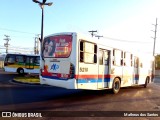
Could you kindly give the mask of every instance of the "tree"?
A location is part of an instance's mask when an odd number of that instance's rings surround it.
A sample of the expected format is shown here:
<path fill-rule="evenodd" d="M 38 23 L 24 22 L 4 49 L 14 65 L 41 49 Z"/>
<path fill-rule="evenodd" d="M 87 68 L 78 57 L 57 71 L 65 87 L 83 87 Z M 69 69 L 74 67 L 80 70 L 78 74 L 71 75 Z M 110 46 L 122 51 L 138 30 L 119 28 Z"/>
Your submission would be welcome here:
<path fill-rule="evenodd" d="M 156 62 L 155 67 L 156 71 L 158 68 L 160 71 L 160 55 L 156 55 L 158 56 L 155 56 L 155 64 Z"/>

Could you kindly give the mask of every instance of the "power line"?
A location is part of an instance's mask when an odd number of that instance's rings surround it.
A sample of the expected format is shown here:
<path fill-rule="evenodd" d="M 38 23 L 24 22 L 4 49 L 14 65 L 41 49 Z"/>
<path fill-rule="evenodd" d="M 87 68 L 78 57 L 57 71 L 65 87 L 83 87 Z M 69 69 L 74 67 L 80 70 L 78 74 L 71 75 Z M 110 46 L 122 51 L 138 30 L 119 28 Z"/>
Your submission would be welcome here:
<path fill-rule="evenodd" d="M 26 50 L 28 49 L 21 49 L 14 47 L 16 48 L 10 48 L 10 47 L 7 49 L 12 51 L 12 52 L 16 51 L 20 53 L 24 52 L 26 53 L 30 53 L 33 52 L 31 53 L 35 52 L 33 50 L 33 48 L 29 50 L 30 49 Z M 0 45 L 0 49 L 5 49 L 5 47 L 1 47 Z M 8 53 L 9 53 L 9 52 L 8 51 Z"/>
<path fill-rule="evenodd" d="M 10 47 L 14 48 L 25 49 L 33 49 L 33 47 L 26 47 L 26 48 L 18 46 L 14 46 L 10 45 Z"/>
<path fill-rule="evenodd" d="M 38 33 L 34 33 L 22 31 L 14 30 L 12 29 L 0 28 L 0 30 L 8 31 L 21 33 L 30 34 L 34 34 L 34 35 Z"/>
<path fill-rule="evenodd" d="M 123 42 L 132 43 L 143 43 L 141 44 L 148 43 L 152 43 L 150 42 L 137 41 L 133 41 L 120 39 L 114 38 L 103 36 L 103 38 L 115 41 Z"/>
<path fill-rule="evenodd" d="M 17 46 L 11 46 L 7 48 L 9 49 L 7 50 L 12 50 L 20 52 L 33 52 L 33 47 L 29 48 L 25 48 Z M 6 49 L 4 46 L 0 45 L 0 49 Z"/>
<path fill-rule="evenodd" d="M 148 44 L 151 43 L 153 42 L 151 42 L 137 41 L 133 41 L 121 39 L 108 37 L 107 36 L 103 36 L 101 34 L 101 36 L 93 33 L 98 31 L 96 30 L 90 30 L 92 31 L 87 31 L 90 32 L 92 37 L 94 36 L 98 38 L 99 39 L 101 37 L 105 38 L 104 39 L 116 41 L 120 42 L 133 43 L 147 44 L 148 42 Z"/>

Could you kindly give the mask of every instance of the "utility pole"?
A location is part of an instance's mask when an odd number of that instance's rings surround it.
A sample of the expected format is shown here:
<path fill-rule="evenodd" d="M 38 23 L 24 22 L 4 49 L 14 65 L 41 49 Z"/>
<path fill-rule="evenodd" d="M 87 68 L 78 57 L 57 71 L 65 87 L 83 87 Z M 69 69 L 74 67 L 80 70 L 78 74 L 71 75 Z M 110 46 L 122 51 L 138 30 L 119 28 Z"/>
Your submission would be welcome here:
<path fill-rule="evenodd" d="M 7 38 L 3 39 L 7 42 L 3 44 L 5 45 L 4 46 L 6 47 L 6 55 L 8 52 L 9 41 L 12 40 L 8 37 L 11 37 L 7 35 L 3 35 Z"/>
<path fill-rule="evenodd" d="M 97 30 L 93 30 L 91 31 L 87 31 L 90 32 L 92 37 L 93 37 L 95 32 L 97 32 Z"/>
<path fill-rule="evenodd" d="M 155 52 L 156 40 L 157 28 L 157 24 L 158 26 L 157 21 L 157 17 L 156 20 L 156 24 L 151 24 L 155 26 L 155 30 L 151 30 L 154 32 L 154 38 L 152 39 L 154 39 L 153 52 L 153 56 L 155 56 Z"/>
<path fill-rule="evenodd" d="M 156 20 L 156 24 L 151 24 L 155 26 L 155 30 L 151 30 L 154 32 L 154 38 L 153 36 L 154 41 L 153 50 L 153 54 L 154 60 L 152 66 L 152 83 L 154 78 L 155 72 L 155 52 L 156 40 L 157 26 L 158 25 L 157 22 L 157 17 Z"/>
<path fill-rule="evenodd" d="M 34 54 L 39 54 L 39 33 L 35 38 L 34 50 Z"/>

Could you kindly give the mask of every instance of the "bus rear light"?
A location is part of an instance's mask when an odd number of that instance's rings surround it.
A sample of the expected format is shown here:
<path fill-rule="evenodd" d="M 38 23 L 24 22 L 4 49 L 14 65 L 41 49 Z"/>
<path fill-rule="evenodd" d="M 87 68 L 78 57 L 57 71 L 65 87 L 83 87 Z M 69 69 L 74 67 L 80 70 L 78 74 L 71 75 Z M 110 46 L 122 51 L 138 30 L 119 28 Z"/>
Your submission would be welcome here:
<path fill-rule="evenodd" d="M 70 75 L 67 77 L 71 78 L 74 78 L 75 73 L 75 69 L 73 64 L 71 62 L 70 67 Z"/>
<path fill-rule="evenodd" d="M 61 74 L 61 78 L 67 78 L 65 79 L 69 78 L 69 75 L 68 74 Z"/>

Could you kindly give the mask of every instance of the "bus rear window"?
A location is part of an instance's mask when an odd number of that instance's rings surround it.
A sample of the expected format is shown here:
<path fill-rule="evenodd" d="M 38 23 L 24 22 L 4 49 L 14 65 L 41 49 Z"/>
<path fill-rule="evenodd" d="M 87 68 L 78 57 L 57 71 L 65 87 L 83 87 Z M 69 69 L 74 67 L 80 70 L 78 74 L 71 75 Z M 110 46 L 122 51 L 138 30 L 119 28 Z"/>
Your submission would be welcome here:
<path fill-rule="evenodd" d="M 70 56 L 72 45 L 72 36 L 70 35 L 56 35 L 58 36 L 54 36 L 48 37 L 44 39 L 43 50 L 43 56 L 45 57 L 49 57 L 62 58 L 66 58 Z"/>

